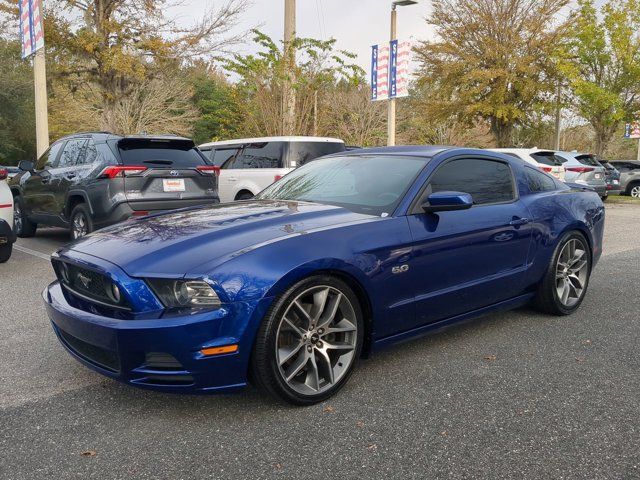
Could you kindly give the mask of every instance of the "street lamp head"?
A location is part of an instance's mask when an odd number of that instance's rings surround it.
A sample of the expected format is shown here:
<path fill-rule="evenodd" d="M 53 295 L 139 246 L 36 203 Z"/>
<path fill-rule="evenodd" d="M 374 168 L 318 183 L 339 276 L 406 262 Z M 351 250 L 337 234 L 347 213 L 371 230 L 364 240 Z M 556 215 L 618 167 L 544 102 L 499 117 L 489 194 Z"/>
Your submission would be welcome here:
<path fill-rule="evenodd" d="M 394 7 L 399 6 L 406 6 L 413 5 L 419 3 L 415 0 L 396 0 L 392 2 L 392 4 Z"/>

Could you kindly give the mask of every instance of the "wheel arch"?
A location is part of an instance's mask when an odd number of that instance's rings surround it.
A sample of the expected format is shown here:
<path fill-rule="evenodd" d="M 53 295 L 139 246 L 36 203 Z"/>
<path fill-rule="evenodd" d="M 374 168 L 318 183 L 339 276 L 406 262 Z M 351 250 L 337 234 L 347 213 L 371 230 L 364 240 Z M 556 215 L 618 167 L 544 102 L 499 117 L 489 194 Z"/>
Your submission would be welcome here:
<path fill-rule="evenodd" d="M 251 195 L 252 197 L 255 196 L 255 193 L 254 193 L 249 189 L 245 187 L 242 188 L 236 192 L 234 199 L 234 201 L 237 201 L 242 194 L 246 193 Z"/>
<path fill-rule="evenodd" d="M 631 191 L 634 187 L 639 186 L 640 186 L 640 179 L 635 179 L 637 180 L 631 180 L 627 185 L 625 190 L 625 194 L 627 195 L 631 195 Z"/>
<path fill-rule="evenodd" d="M 81 203 L 85 203 L 89 209 L 90 214 L 93 215 L 93 210 L 91 204 L 87 195 L 84 191 L 77 190 L 73 191 L 68 191 L 65 203 L 65 208 L 64 213 L 66 218 L 70 220 L 71 213 L 76 206 Z"/>

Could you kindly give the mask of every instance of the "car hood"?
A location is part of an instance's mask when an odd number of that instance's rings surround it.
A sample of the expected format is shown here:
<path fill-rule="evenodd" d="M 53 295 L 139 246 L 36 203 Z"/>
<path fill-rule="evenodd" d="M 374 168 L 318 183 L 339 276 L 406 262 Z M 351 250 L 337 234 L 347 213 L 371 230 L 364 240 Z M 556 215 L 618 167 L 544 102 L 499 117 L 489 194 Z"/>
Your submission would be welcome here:
<path fill-rule="evenodd" d="M 305 234 L 314 229 L 322 228 L 376 218 L 368 215 L 358 214 L 340 207 L 303 202 L 258 200 L 186 209 L 128 221 L 124 223 L 98 231 L 72 244 L 68 249 L 101 258 L 117 265 L 132 277 L 160 276 L 179 277 L 206 263 L 221 262 L 259 245 L 294 235 Z"/>

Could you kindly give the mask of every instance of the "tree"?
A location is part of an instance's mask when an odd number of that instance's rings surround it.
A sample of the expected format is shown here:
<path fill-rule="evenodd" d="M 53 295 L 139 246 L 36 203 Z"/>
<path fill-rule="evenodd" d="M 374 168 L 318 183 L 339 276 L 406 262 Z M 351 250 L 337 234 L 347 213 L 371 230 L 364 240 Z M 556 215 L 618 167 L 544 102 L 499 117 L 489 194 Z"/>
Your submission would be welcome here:
<path fill-rule="evenodd" d="M 21 49 L 18 42 L 0 39 L 0 164 L 15 164 L 22 159 L 32 159 L 35 155 L 35 137 L 33 133 L 35 129 L 35 115 L 33 93 L 33 74 L 30 64 L 21 60 Z"/>
<path fill-rule="evenodd" d="M 230 59 L 223 60 L 224 69 L 240 77 L 237 86 L 241 101 L 244 106 L 244 130 L 246 134 L 263 135 L 282 135 L 283 121 L 283 87 L 286 79 L 290 77 L 294 79 L 293 87 L 296 93 L 296 123 L 293 130 L 298 134 L 309 134 L 313 131 L 314 99 L 315 93 L 332 88 L 340 80 L 356 85 L 362 81 L 365 72 L 351 61 L 356 57 L 352 53 L 335 49 L 335 39 L 324 41 L 307 38 L 296 38 L 292 44 L 298 53 L 294 75 L 287 71 L 288 64 L 281 48 L 268 36 L 254 29 L 254 41 L 261 50 L 255 55 L 235 55 Z"/>
<path fill-rule="evenodd" d="M 529 112 L 549 109 L 549 100 L 555 87 L 555 66 L 551 56 L 564 31 L 555 21 L 556 15 L 568 0 L 434 0 L 432 13 L 428 21 L 435 29 L 439 40 L 423 42 L 415 49 L 421 70 L 417 85 L 437 91 L 433 97 L 437 102 L 424 106 L 431 116 L 448 118 L 453 115 L 470 125 L 479 120 L 488 122 L 497 146 L 511 146 L 513 139 L 514 128 L 524 123 Z"/>
<path fill-rule="evenodd" d="M 587 120 L 593 128 L 595 136 L 595 153 L 602 156 L 624 119 L 632 119 L 635 113 L 640 107 L 640 15 L 640 2 L 636 0 L 610 0 L 602 9 L 602 15 L 599 16 L 592 0 L 578 0 L 578 7 L 568 39 L 561 53 L 561 68 L 567 79 L 576 102 L 575 107 L 579 114 Z"/>

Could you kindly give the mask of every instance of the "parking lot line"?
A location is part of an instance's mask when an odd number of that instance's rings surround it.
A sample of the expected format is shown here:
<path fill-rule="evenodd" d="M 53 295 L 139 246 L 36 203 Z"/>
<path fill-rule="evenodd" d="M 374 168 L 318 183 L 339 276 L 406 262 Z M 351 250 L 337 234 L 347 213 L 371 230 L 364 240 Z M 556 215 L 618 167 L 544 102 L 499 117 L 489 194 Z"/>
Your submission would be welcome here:
<path fill-rule="evenodd" d="M 16 250 L 42 259 L 48 261 L 50 260 L 50 255 L 39 252 L 16 244 L 12 247 Z"/>

